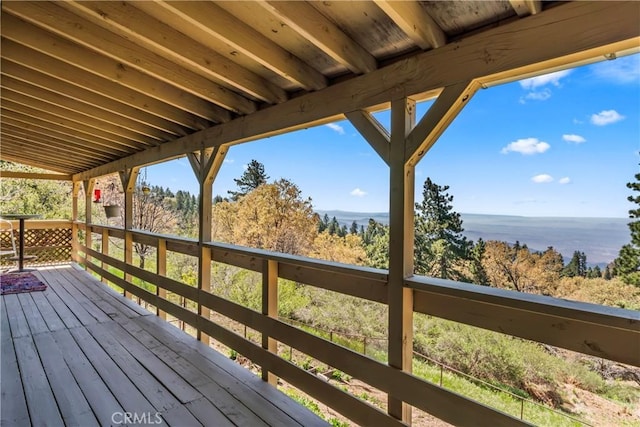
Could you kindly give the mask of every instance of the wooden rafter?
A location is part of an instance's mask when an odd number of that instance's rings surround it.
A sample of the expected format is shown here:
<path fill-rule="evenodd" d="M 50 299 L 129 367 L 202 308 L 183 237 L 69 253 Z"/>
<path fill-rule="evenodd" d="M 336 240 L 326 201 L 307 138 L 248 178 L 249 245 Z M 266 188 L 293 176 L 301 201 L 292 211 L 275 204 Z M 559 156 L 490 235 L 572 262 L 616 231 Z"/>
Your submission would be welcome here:
<path fill-rule="evenodd" d="M 36 173 L 28 172 L 6 171 L 0 171 L 0 178 L 26 179 L 52 180 L 65 181 L 71 181 L 72 179 L 71 175 L 65 174 L 58 174 Z"/>
<path fill-rule="evenodd" d="M 326 18 L 310 5 L 304 2 L 261 1 L 257 3 L 271 13 L 288 26 L 308 40 L 338 62 L 342 64 L 356 74 L 373 71 L 377 68 L 376 59 L 349 37 L 332 22 Z"/>
<path fill-rule="evenodd" d="M 446 35 L 440 27 L 426 11 L 416 2 L 402 1 L 375 0 L 376 4 L 422 49 L 437 48 L 446 44 Z"/>
<path fill-rule="evenodd" d="M 203 38 L 213 37 L 227 44 L 238 52 L 249 57 L 263 66 L 308 90 L 317 90 L 326 87 L 327 83 L 325 77 L 320 73 L 256 31 L 246 25 L 240 20 L 213 3 L 170 1 L 172 2 L 163 1 L 155 4 L 141 2 L 137 6 L 149 13 L 158 13 L 157 6 L 160 5 L 167 10 L 183 19 L 188 25 L 201 31 Z M 180 28 L 181 23 L 175 22 L 176 27 Z"/>
<path fill-rule="evenodd" d="M 534 15 L 542 11 L 542 0 L 509 0 L 511 5 L 518 15 L 522 17 L 529 15 Z"/>
<path fill-rule="evenodd" d="M 186 36 L 172 27 L 151 16 L 144 13 L 133 4 L 118 2 L 64 2 L 61 6 L 81 14 L 94 22 L 104 26 L 115 33 L 132 40 L 159 55 L 169 58 L 177 64 L 203 76 L 220 82 L 228 87 L 236 89 L 256 98 L 271 103 L 278 103 L 286 100 L 287 96 L 285 91 L 263 78 L 240 66 L 221 55 Z"/>
<path fill-rule="evenodd" d="M 201 117 L 216 122 L 227 122 L 230 118 L 229 112 L 194 95 L 185 93 L 173 85 L 154 78 L 133 67 L 127 66 L 120 61 L 103 55 L 38 27 L 28 24 L 17 17 L 8 13 L 2 13 L 2 33 L 4 37 L 44 53 L 49 56 L 74 65 L 79 68 L 139 92 L 147 94 L 157 99 Z M 49 27 L 48 30 L 56 31 L 56 27 Z"/>

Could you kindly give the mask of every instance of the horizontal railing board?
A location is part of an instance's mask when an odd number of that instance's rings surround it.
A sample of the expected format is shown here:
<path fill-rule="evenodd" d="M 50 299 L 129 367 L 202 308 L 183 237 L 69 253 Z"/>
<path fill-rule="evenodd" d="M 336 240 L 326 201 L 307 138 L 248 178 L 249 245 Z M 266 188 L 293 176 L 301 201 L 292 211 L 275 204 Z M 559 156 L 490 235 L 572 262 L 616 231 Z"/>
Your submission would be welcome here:
<path fill-rule="evenodd" d="M 292 347 L 369 384 L 437 417 L 449 423 L 472 426 L 477 425 L 477 420 L 481 419 L 489 425 L 496 426 L 520 426 L 529 424 L 508 415 L 425 381 L 336 344 L 237 304 L 206 292 L 202 291 L 200 300 L 202 304 L 221 314 L 269 336 L 284 344 Z"/>
<path fill-rule="evenodd" d="M 537 295 L 461 283 L 439 279 L 420 277 L 414 277 L 405 281 L 406 285 L 414 289 L 414 311 L 560 347 L 640 367 L 640 312 Z"/>
<path fill-rule="evenodd" d="M 399 426 L 404 425 L 371 405 L 331 385 L 325 381 L 268 351 L 239 335 L 203 317 L 198 317 L 198 328 L 214 339 L 235 350 L 244 356 L 293 385 L 303 390 L 308 394 L 322 402 L 356 422 L 362 425 L 391 426 Z"/>
<path fill-rule="evenodd" d="M 192 300 L 197 300 L 198 296 L 198 289 L 170 278 L 158 275 L 154 273 L 126 263 L 109 256 L 90 249 L 86 247 L 86 253 L 96 259 L 134 276 L 174 293 L 185 297 Z"/>

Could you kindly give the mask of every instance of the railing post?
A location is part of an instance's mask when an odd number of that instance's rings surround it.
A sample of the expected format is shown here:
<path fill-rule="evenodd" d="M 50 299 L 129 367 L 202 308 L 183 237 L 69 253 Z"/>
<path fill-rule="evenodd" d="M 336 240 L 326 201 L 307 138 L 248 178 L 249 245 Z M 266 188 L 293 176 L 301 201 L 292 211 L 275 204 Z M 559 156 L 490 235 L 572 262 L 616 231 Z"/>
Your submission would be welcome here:
<path fill-rule="evenodd" d="M 93 179 L 83 181 L 83 184 L 85 192 L 85 247 L 90 249 L 92 242 L 92 237 L 90 225 L 92 221 L 92 193 L 95 182 L 96 181 Z M 85 252 L 85 271 L 88 268 L 86 264 L 90 263 L 91 257 Z"/>
<path fill-rule="evenodd" d="M 166 260 L 166 248 L 167 244 L 166 239 L 158 238 L 158 243 L 156 255 L 157 255 L 156 263 L 157 269 L 156 271 L 159 276 L 166 277 Z M 166 299 L 166 290 L 157 285 L 156 286 L 156 294 L 159 298 Z M 156 313 L 161 319 L 166 320 L 166 312 L 163 311 L 156 307 Z"/>
<path fill-rule="evenodd" d="M 109 254 L 109 230 L 105 228 L 104 227 L 102 231 L 101 244 L 101 253 L 108 256 Z M 108 264 L 104 263 L 106 262 L 101 262 L 101 268 L 106 269 L 104 270 L 108 269 Z M 107 279 L 105 277 L 101 277 L 101 281 L 106 284 L 108 283 Z"/>
<path fill-rule="evenodd" d="M 71 228 L 72 232 L 71 253 L 71 257 L 74 262 L 79 262 L 78 251 L 79 247 L 78 234 L 78 224 L 77 226 L 79 208 L 78 203 L 78 196 L 81 183 L 80 181 L 74 181 L 72 184 L 72 221 Z"/>
<path fill-rule="evenodd" d="M 262 314 L 269 317 L 278 319 L 278 265 L 277 261 L 269 260 L 263 260 L 262 283 Z M 262 335 L 262 348 L 272 353 L 277 354 L 277 341 L 263 332 Z M 264 365 L 262 368 L 262 379 L 275 387 L 277 384 L 277 378 L 273 373 L 269 372 Z"/>
<path fill-rule="evenodd" d="M 124 192 L 124 228 L 125 232 L 124 247 L 124 261 L 127 266 L 132 265 L 133 261 L 133 235 L 131 231 L 133 227 L 133 197 L 135 186 L 140 167 L 134 167 L 120 172 L 119 174 Z M 132 276 L 125 271 L 124 277 L 127 282 L 132 283 Z M 124 293 L 125 297 L 130 299 L 133 295 L 125 290 Z"/>

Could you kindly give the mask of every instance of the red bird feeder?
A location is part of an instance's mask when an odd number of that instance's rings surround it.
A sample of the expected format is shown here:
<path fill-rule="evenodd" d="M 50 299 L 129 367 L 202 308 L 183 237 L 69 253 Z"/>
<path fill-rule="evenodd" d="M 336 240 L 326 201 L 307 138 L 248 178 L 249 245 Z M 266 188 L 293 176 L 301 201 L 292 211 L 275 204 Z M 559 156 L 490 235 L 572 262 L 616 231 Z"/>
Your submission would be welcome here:
<path fill-rule="evenodd" d="M 94 198 L 93 202 L 96 203 L 100 203 L 101 201 L 101 190 L 99 189 L 94 189 Z"/>

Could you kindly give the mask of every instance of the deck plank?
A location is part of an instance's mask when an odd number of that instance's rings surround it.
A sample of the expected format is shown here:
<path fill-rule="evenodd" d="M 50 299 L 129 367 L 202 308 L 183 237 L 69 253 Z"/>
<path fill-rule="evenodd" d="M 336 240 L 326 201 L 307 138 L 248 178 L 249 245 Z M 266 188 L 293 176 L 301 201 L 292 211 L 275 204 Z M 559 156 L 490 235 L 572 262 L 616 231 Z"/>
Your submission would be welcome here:
<path fill-rule="evenodd" d="M 0 376 L 2 385 L 0 388 L 0 425 L 5 426 L 23 426 L 30 425 L 30 419 L 26 402 L 20 374 L 16 357 L 6 308 L 4 298 L 2 298 L 2 304 L 0 308 L 0 359 L 1 363 Z"/>
<path fill-rule="evenodd" d="M 51 287 L 42 293 L 63 323 L 64 323 L 65 327 L 70 329 L 82 326 L 82 323 L 63 301 L 55 291 Z"/>
<path fill-rule="evenodd" d="M 22 337 L 14 338 L 14 343 L 16 355 L 23 382 L 23 386 L 32 425 L 37 426 L 58 426 L 63 425 L 63 421 L 43 367 L 31 336 L 24 336 Z"/>
<path fill-rule="evenodd" d="M 58 406 L 66 425 L 71 426 L 83 427 L 98 426 L 98 422 L 93 414 L 90 406 L 68 367 L 65 362 L 61 349 L 58 346 L 51 333 L 41 333 L 33 337 L 50 385 L 55 397 Z"/>
<path fill-rule="evenodd" d="M 157 370 L 147 371 L 129 351 L 129 345 L 121 344 L 107 329 L 107 324 L 96 324 L 87 328 L 104 350 L 121 369 L 124 374 L 133 382 L 138 389 L 144 391 L 144 397 L 153 405 L 155 409 L 169 425 L 196 425 L 200 424 L 173 394 L 156 378 L 167 376 L 167 371 L 172 372 L 168 366 L 160 367 L 156 366 Z M 202 397 L 193 388 L 192 399 Z"/>
<path fill-rule="evenodd" d="M 77 292 L 77 290 L 65 275 L 61 271 L 57 271 L 54 276 L 55 290 L 71 309 L 71 304 L 77 309 L 79 313 L 87 313 L 88 317 L 86 322 L 82 323 L 86 325 L 98 322 L 103 322 L 110 321 L 111 317 L 100 308 L 92 309 L 95 304 L 80 292 Z M 84 307 L 92 307 L 91 311 L 84 309 Z M 77 311 L 73 309 L 74 313 Z M 63 293 L 65 296 L 63 299 Z"/>
<path fill-rule="evenodd" d="M 18 298 L 18 294 L 9 294 L 2 296 L 4 300 L 11 332 L 11 337 L 16 338 L 30 336 L 30 329 Z"/>
<path fill-rule="evenodd" d="M 78 328 L 70 331 L 76 342 L 91 362 L 93 366 L 102 379 L 125 410 L 129 412 L 155 414 L 156 410 L 117 365 L 104 351 L 86 329 L 82 328 Z"/>
<path fill-rule="evenodd" d="M 324 426 L 328 424 L 308 410 L 239 365 L 230 362 L 227 358 L 186 334 L 176 328 L 165 326 L 160 318 L 150 316 L 133 320 L 142 325 L 167 346 L 199 368 L 223 389 L 227 390 L 234 398 L 250 407 L 253 412 L 269 425 L 282 425 Z"/>
<path fill-rule="evenodd" d="M 66 363 L 92 409 L 100 425 L 112 425 L 112 414 L 125 412 L 124 410 L 75 341 L 68 330 L 64 330 L 51 333 L 60 349 L 64 349 L 63 356 Z"/>
<path fill-rule="evenodd" d="M 46 292 L 35 292 L 31 293 L 33 300 L 47 325 L 48 329 L 51 331 L 61 330 L 66 328 L 65 324 L 49 301 L 46 296 Z"/>
<path fill-rule="evenodd" d="M 52 291 L 54 291 L 58 297 L 68 308 L 79 321 L 83 325 L 93 324 L 97 322 L 96 317 L 93 316 L 74 298 L 71 295 L 65 288 L 64 283 L 64 279 L 61 278 L 59 273 L 54 270 L 47 277 L 49 285 Z M 92 304 L 84 304 L 89 308 Z M 103 314 L 102 311 L 99 312 Z"/>
<path fill-rule="evenodd" d="M 28 324 L 32 334 L 37 334 L 50 331 L 46 323 L 34 301 L 31 293 L 21 293 L 17 295 Z"/>

